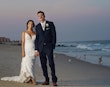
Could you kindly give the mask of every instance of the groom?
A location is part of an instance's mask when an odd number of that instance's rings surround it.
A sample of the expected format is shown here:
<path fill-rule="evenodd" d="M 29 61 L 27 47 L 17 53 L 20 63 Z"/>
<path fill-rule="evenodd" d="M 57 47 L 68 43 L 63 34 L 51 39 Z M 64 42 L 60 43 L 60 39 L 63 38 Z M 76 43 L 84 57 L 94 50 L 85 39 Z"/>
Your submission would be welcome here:
<path fill-rule="evenodd" d="M 47 68 L 47 60 L 48 58 L 50 68 L 51 70 L 52 79 L 53 83 L 53 86 L 57 86 L 57 78 L 55 72 L 55 67 L 53 55 L 53 50 L 55 49 L 56 41 L 56 32 L 55 27 L 53 23 L 54 22 L 47 21 L 45 20 L 45 16 L 44 12 L 40 11 L 37 13 L 37 16 L 40 23 L 37 25 L 35 31 L 36 29 L 36 35 L 35 48 L 36 52 L 35 53 L 36 56 L 40 55 L 40 59 L 43 72 L 44 78 L 45 76 L 45 82 L 42 83 L 42 85 L 49 85 L 49 78 Z"/>

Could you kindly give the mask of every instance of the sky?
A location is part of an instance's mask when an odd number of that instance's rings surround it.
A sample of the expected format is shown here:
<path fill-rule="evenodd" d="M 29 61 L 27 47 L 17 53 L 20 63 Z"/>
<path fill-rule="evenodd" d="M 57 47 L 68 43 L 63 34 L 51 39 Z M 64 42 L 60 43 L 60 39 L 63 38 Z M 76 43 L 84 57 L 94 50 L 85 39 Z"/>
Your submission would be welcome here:
<path fill-rule="evenodd" d="M 35 24 L 38 24 L 37 15 L 36 13 L 40 10 L 44 11 L 46 16 L 46 20 L 53 21 L 56 27 L 57 36 L 57 40 L 58 42 L 65 41 L 76 41 L 95 40 L 110 40 L 110 0 L 0 0 L 0 37 L 8 37 L 12 40 L 21 40 L 21 33 L 26 30 L 26 22 L 30 19 L 34 20 Z"/>

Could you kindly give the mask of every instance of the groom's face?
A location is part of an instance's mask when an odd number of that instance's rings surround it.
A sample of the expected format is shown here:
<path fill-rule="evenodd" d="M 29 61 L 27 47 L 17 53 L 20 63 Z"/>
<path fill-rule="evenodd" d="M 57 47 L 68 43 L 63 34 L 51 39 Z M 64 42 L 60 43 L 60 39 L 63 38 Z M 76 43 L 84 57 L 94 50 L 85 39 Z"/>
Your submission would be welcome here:
<path fill-rule="evenodd" d="M 37 15 L 38 19 L 41 23 L 42 22 L 45 20 L 45 16 L 41 13 L 40 13 L 38 14 Z"/>

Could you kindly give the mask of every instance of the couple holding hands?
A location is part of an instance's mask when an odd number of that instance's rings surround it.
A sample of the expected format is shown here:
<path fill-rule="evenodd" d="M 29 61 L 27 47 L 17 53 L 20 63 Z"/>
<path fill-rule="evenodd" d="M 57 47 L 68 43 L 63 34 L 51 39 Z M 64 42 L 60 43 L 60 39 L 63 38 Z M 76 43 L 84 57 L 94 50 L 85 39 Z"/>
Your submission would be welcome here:
<path fill-rule="evenodd" d="M 56 41 L 56 32 L 54 24 L 55 23 L 45 20 L 45 15 L 43 11 L 38 11 L 37 13 L 37 17 L 40 23 L 35 26 L 34 21 L 32 20 L 28 20 L 27 25 L 27 29 L 22 34 L 22 58 L 20 74 L 19 76 L 5 77 L 1 78 L 1 80 L 10 81 L 14 81 L 18 82 L 27 83 L 37 84 L 36 81 L 34 74 L 36 73 L 34 73 L 35 61 L 36 57 L 40 56 L 40 60 L 43 72 L 44 78 L 45 76 L 45 81 L 41 84 L 44 85 L 49 85 L 49 79 L 47 67 L 47 59 L 49 62 L 49 64 L 51 71 L 53 86 L 57 86 L 57 79 L 55 71 L 55 67 L 53 55 L 53 50 L 55 49 Z M 35 33 L 33 29 L 33 28 L 35 27 Z"/>

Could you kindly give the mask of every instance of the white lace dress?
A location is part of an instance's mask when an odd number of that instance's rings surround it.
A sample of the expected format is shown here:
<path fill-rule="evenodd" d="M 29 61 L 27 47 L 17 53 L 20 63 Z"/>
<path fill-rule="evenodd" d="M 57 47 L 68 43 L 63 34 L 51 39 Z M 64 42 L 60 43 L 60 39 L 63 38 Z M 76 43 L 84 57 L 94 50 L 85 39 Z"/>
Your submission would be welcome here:
<path fill-rule="evenodd" d="M 35 79 L 34 73 L 35 59 L 36 59 L 34 55 L 35 53 L 35 46 L 34 42 L 36 38 L 36 35 L 33 35 L 32 37 L 27 33 L 25 33 L 25 56 L 26 57 L 22 58 L 21 66 L 20 75 L 19 76 L 5 77 L 1 78 L 1 80 L 7 81 L 11 81 L 22 82 L 23 83 L 27 81 L 28 77 L 30 77 L 30 76 L 34 78 Z"/>

